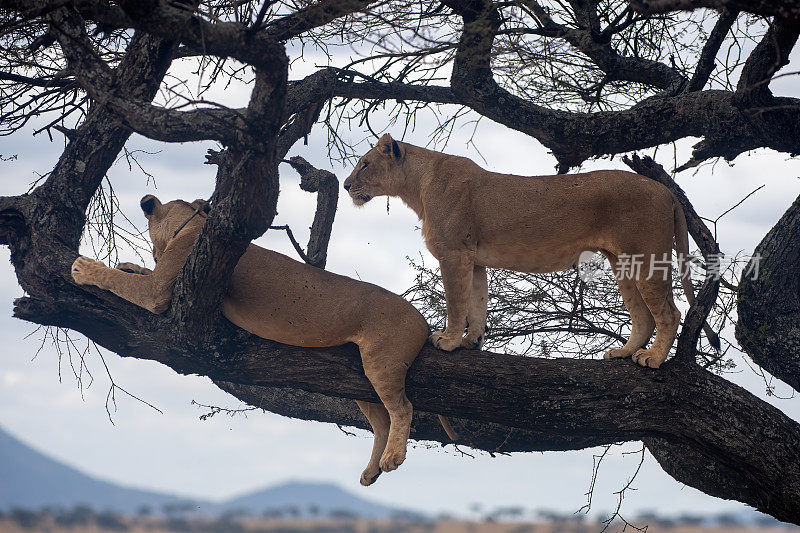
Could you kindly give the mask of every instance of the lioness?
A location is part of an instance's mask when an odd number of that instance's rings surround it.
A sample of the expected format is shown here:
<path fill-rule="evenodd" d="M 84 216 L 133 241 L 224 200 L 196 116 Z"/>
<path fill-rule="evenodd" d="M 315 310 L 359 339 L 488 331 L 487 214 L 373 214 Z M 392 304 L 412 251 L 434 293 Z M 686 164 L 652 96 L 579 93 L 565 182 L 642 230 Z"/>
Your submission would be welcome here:
<path fill-rule="evenodd" d="M 671 251 L 674 239 L 680 260 L 688 255 L 688 238 L 685 217 L 680 205 L 666 186 L 637 174 L 623 171 L 601 171 L 564 175 L 526 177 L 489 172 L 465 157 L 453 156 L 396 141 L 387 134 L 361 158 L 343 185 L 358 206 L 379 195 L 399 196 L 421 218 L 423 235 L 429 251 L 439 260 L 446 299 L 447 327 L 430 335 L 432 343 L 443 350 L 481 346 L 486 324 L 487 290 L 486 266 L 541 273 L 566 269 L 576 265 L 582 251 L 602 252 L 618 275 L 618 284 L 625 304 L 632 317 L 632 333 L 623 347 L 609 350 L 605 358 L 632 357 L 639 365 L 657 368 L 663 363 L 676 337 L 680 314 L 674 303 L 671 287 Z M 691 283 L 684 268 L 680 278 L 689 303 L 694 300 Z M 650 348 L 643 348 L 655 329 L 657 337 Z M 710 340 L 718 342 L 715 334 L 706 326 Z"/>
<path fill-rule="evenodd" d="M 381 473 L 394 470 L 404 462 L 412 417 L 412 406 L 405 394 L 405 373 L 428 337 L 428 326 L 419 312 L 404 299 L 376 285 L 355 280 L 298 262 L 282 254 L 251 244 L 235 267 L 222 311 L 225 317 L 238 326 L 260 337 L 302 347 L 327 347 L 353 342 L 359 346 L 365 373 L 384 405 L 356 401 L 374 430 L 374 442 L 370 460 L 359 481 L 365 486 L 373 483 Z M 72 266 L 72 276 L 77 284 L 98 286 L 154 313 L 163 313 L 170 305 L 173 286 L 206 219 L 209 205 L 200 199 L 192 203 L 176 200 L 163 204 L 154 196 L 146 195 L 140 203 L 148 222 L 156 267 L 152 270 L 126 262 L 112 269 L 97 261 L 84 257 L 77 258 Z M 443 418 L 445 429 L 455 441 L 455 434 Z"/>

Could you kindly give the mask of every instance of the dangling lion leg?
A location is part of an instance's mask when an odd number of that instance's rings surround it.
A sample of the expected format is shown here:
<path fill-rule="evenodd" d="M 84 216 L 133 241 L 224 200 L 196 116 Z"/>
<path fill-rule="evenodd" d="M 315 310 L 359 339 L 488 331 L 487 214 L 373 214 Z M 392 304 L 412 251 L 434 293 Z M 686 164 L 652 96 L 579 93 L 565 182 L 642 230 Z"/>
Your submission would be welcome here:
<path fill-rule="evenodd" d="M 380 469 L 385 472 L 394 470 L 405 461 L 407 441 L 409 437 L 413 412 L 413 408 L 405 393 L 405 378 L 407 369 L 410 363 L 396 357 L 397 351 L 403 349 L 399 346 L 389 345 L 384 348 L 372 349 L 361 347 L 363 365 L 365 373 L 382 402 L 389 416 L 389 431 L 385 448 L 379 462 Z M 414 353 L 411 360 L 417 355 Z"/>
<path fill-rule="evenodd" d="M 384 405 L 356 400 L 357 404 L 368 420 L 372 428 L 374 436 L 373 446 L 369 463 L 361 475 L 360 482 L 363 486 L 368 486 L 375 482 L 381 473 L 380 464 L 380 459 L 386 447 L 390 428 L 390 419 L 389 414 Z"/>

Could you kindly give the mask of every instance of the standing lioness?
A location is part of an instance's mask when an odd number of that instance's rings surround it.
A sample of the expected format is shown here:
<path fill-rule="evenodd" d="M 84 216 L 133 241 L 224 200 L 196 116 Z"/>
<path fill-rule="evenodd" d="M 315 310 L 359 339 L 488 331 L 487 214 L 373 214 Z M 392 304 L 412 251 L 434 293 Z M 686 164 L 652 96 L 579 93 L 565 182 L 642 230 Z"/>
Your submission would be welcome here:
<path fill-rule="evenodd" d="M 434 345 L 444 350 L 481 345 L 486 323 L 487 289 L 486 266 L 536 273 L 552 272 L 573 267 L 583 251 L 601 251 L 618 275 L 618 286 L 632 318 L 632 332 L 625 346 L 607 351 L 606 357 L 631 357 L 640 365 L 657 368 L 664 362 L 676 337 L 680 314 L 673 301 L 669 263 L 674 240 L 680 259 L 688 255 L 688 237 L 683 210 L 667 187 L 640 175 L 623 171 L 602 171 L 565 175 L 526 177 L 488 172 L 467 158 L 444 154 L 393 140 L 387 133 L 362 157 L 344 184 L 355 204 L 361 205 L 378 195 L 398 196 L 420 217 L 426 246 L 439 261 L 446 296 L 447 328 L 430 335 Z M 683 268 L 681 279 L 688 301 L 693 302 L 692 286 Z M 657 334 L 652 347 L 644 349 L 654 330 Z"/>
<path fill-rule="evenodd" d="M 405 460 L 413 408 L 405 394 L 405 373 L 427 339 L 428 326 L 419 312 L 404 299 L 380 287 L 332 273 L 301 263 L 281 254 L 251 244 L 235 267 L 222 310 L 225 317 L 238 326 L 260 337 L 302 347 L 327 347 L 353 342 L 359 346 L 365 373 L 384 405 L 357 401 L 373 428 L 374 442 L 370 460 L 360 479 L 363 485 L 371 485 L 381 472 L 394 470 Z M 79 257 L 72 266 L 72 275 L 77 284 L 98 286 L 154 313 L 162 313 L 169 307 L 173 286 L 205 221 L 208 205 L 200 199 L 190 204 L 180 199 L 163 204 L 151 194 L 142 199 L 141 206 L 148 221 L 156 266 L 152 271 L 136 264 L 124 263 L 113 269 L 89 258 Z M 451 438 L 455 437 L 446 422 L 441 420 Z"/>

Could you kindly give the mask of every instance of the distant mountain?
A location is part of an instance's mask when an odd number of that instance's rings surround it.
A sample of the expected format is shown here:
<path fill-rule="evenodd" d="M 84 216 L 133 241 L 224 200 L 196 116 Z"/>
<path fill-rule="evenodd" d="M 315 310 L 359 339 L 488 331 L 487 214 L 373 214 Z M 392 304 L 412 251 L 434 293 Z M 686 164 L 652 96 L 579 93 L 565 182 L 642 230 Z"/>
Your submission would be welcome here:
<path fill-rule="evenodd" d="M 251 514 L 260 515 L 266 511 L 274 510 L 286 512 L 286 510 L 295 509 L 305 516 L 312 513 L 321 516 L 344 512 L 368 518 L 385 518 L 405 516 L 421 516 L 421 513 L 389 507 L 366 500 L 345 491 L 333 484 L 304 482 L 292 482 L 246 494 L 225 502 L 222 506 L 225 511 L 245 510 Z"/>
<path fill-rule="evenodd" d="M 15 507 L 38 509 L 44 507 L 61 507 L 70 508 L 77 505 L 87 505 L 98 511 L 113 510 L 133 514 L 143 505 L 157 511 L 169 504 L 177 504 L 185 500 L 168 494 L 128 488 L 88 476 L 29 447 L 0 428 L 0 510 Z"/>
<path fill-rule="evenodd" d="M 259 516 L 266 511 L 293 514 L 327 516 L 332 513 L 349 514 L 373 518 L 385 518 L 401 516 L 420 516 L 420 513 L 386 506 L 366 500 L 345 491 L 333 484 L 305 482 L 292 482 L 245 494 L 223 502 L 192 501 L 170 494 L 129 488 L 110 482 L 96 479 L 32 449 L 0 428 L 0 510 L 7 510 L 13 507 L 32 509 L 51 508 L 71 508 L 77 505 L 86 505 L 97 511 L 111 510 L 132 515 L 145 506 L 157 514 L 169 508 L 174 512 L 198 512 L 202 514 L 217 514 L 242 511 Z"/>

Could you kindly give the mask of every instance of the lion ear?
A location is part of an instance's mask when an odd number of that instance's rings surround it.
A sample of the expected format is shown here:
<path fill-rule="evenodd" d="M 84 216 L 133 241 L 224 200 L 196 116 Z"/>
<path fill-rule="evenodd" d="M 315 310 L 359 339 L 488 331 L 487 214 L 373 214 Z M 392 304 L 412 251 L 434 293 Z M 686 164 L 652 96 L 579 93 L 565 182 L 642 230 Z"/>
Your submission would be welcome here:
<path fill-rule="evenodd" d="M 207 214 L 210 212 L 210 204 L 206 200 L 202 199 L 197 199 L 190 204 L 190 205 L 196 209 L 199 209 L 202 213 Z"/>
<path fill-rule="evenodd" d="M 157 206 L 161 205 L 159 200 L 155 196 L 151 195 L 146 195 L 140 200 L 140 205 L 143 211 L 147 215 L 151 215 Z"/>
<path fill-rule="evenodd" d="M 378 145 L 380 152 L 385 155 L 393 157 L 395 159 L 400 159 L 402 155 L 400 148 L 397 142 L 388 134 L 384 134 L 379 140 Z"/>

